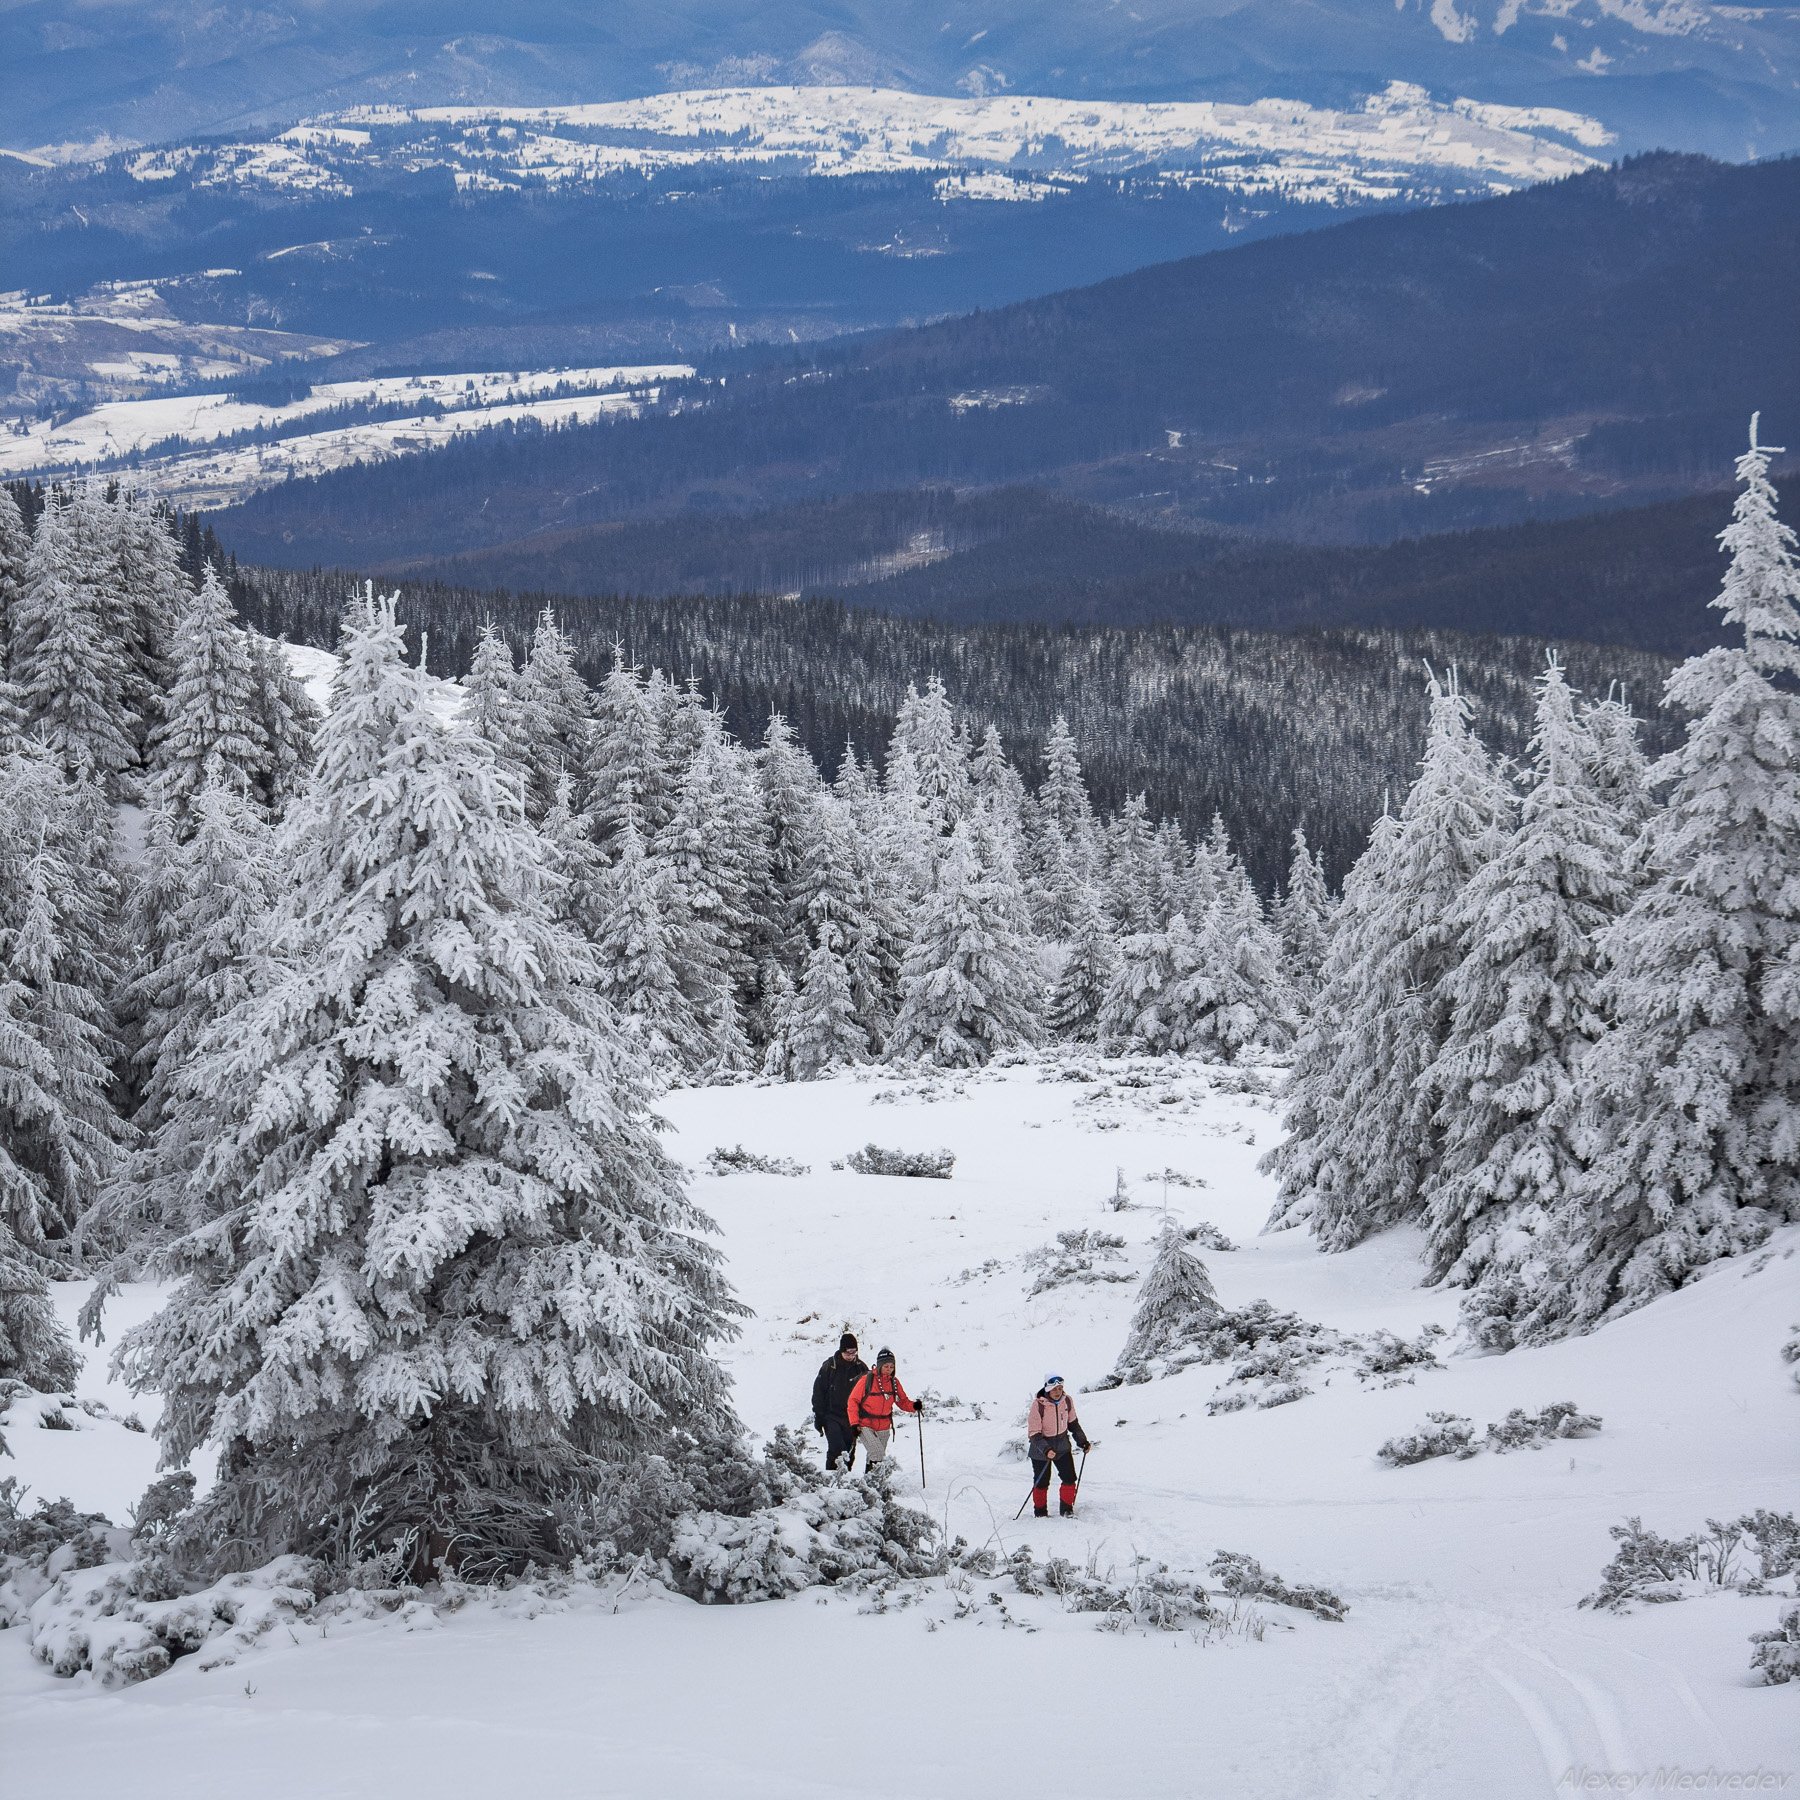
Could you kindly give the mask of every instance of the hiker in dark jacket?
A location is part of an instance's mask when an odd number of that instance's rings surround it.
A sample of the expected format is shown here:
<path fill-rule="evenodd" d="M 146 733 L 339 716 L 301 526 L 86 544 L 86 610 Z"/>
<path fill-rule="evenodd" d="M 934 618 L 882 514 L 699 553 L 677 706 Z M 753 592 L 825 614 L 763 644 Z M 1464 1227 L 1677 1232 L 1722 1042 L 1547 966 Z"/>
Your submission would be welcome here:
<path fill-rule="evenodd" d="M 856 1336 L 846 1331 L 841 1338 L 838 1351 L 821 1366 L 813 1386 L 812 1405 L 815 1427 L 825 1436 L 827 1447 L 827 1470 L 838 1468 L 840 1456 L 846 1471 L 852 1466 L 857 1434 L 849 1422 L 848 1403 L 850 1393 L 869 1369 L 860 1359 Z"/>
<path fill-rule="evenodd" d="M 1065 1517 L 1074 1515 L 1077 1490 L 1077 1474 L 1070 1438 L 1085 1454 L 1091 1446 L 1059 1374 L 1051 1373 L 1033 1399 L 1028 1416 L 1029 1445 L 1033 1471 L 1032 1503 L 1035 1517 L 1047 1517 L 1050 1471 L 1053 1462 L 1060 1477 L 1059 1514 Z"/>

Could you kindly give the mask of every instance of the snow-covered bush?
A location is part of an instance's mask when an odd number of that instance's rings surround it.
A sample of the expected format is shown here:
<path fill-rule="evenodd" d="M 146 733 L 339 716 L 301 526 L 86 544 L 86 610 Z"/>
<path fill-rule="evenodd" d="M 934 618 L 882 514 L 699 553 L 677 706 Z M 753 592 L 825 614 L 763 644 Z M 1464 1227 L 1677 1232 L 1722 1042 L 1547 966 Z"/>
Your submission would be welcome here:
<path fill-rule="evenodd" d="M 1240 1247 L 1210 1221 L 1200 1221 L 1184 1229 L 1183 1236 L 1186 1242 L 1219 1252 L 1235 1252 Z"/>
<path fill-rule="evenodd" d="M 164 1672 L 177 1657 L 199 1651 L 220 1639 L 217 1655 L 202 1658 L 202 1668 L 230 1661 L 269 1631 L 312 1609 L 322 1592 L 322 1570 L 312 1559 L 288 1555 L 255 1570 L 230 1575 L 199 1591 L 181 1592 L 165 1558 L 149 1557 L 63 1572 L 29 1609 L 24 1624 L 31 1654 L 61 1677 L 88 1671 L 104 1686 L 119 1686 Z"/>
<path fill-rule="evenodd" d="M 1760 1509 L 1731 1521 L 1708 1520 L 1704 1531 L 1671 1540 L 1645 1528 L 1637 1516 L 1608 1529 L 1619 1548 L 1602 1573 L 1600 1587 L 1581 1601 L 1581 1606 L 1622 1610 L 1633 1602 L 1666 1603 L 1725 1588 L 1744 1593 L 1765 1593 L 1769 1581 L 1800 1571 L 1800 1518 Z M 1754 1573 L 1743 1565 L 1750 1554 L 1756 1561 Z"/>
<path fill-rule="evenodd" d="M 1465 1459 L 1476 1455 L 1480 1447 L 1474 1441 L 1474 1425 L 1469 1417 L 1439 1411 L 1428 1413 L 1426 1424 L 1385 1441 L 1377 1452 L 1378 1457 L 1391 1466 L 1400 1467 L 1447 1455 Z"/>
<path fill-rule="evenodd" d="M 1791 1366 L 1791 1371 L 1796 1385 L 1800 1387 L 1800 1323 L 1796 1323 L 1792 1328 L 1795 1334 L 1784 1344 L 1781 1354 L 1783 1360 Z"/>
<path fill-rule="evenodd" d="M 1356 1356 L 1356 1372 L 1362 1380 L 1380 1380 L 1383 1386 L 1410 1384 L 1419 1369 L 1440 1369 L 1444 1367 L 1435 1353 L 1435 1341 L 1447 1335 L 1443 1327 L 1427 1323 L 1416 1340 L 1405 1340 L 1389 1330 L 1379 1328 L 1368 1336 Z"/>
<path fill-rule="evenodd" d="M 1106 1266 L 1123 1260 L 1124 1238 L 1096 1228 L 1059 1232 L 1054 1243 L 1029 1251 L 1022 1260 L 1023 1266 L 1035 1276 L 1027 1292 L 1028 1298 L 1060 1286 L 1088 1283 L 1120 1283 L 1132 1279 L 1126 1271 Z"/>
<path fill-rule="evenodd" d="M 1551 1404 L 1532 1415 L 1519 1408 L 1511 1409 L 1504 1419 L 1487 1427 L 1487 1447 L 1498 1452 L 1524 1447 L 1536 1448 L 1551 1440 L 1585 1437 L 1597 1434 L 1603 1425 L 1600 1416 L 1581 1413 L 1574 1403 L 1566 1401 Z"/>
<path fill-rule="evenodd" d="M 788 1177 L 800 1177 L 810 1172 L 810 1166 L 792 1159 L 749 1152 L 741 1143 L 732 1148 L 716 1147 L 705 1160 L 705 1172 L 716 1177 L 742 1173 L 759 1173 Z"/>
<path fill-rule="evenodd" d="M 885 1148 L 871 1142 L 858 1151 L 851 1152 L 844 1160 L 849 1168 L 861 1174 L 937 1179 L 951 1179 L 956 1158 L 948 1148 L 934 1151 L 909 1151 Z"/>
<path fill-rule="evenodd" d="M 855 1477 L 822 1472 L 799 1438 L 782 1426 L 765 1447 L 760 1483 L 767 1498 L 741 1511 L 699 1510 L 682 1513 L 669 1530 L 665 1562 L 671 1585 L 693 1598 L 710 1603 L 738 1603 L 777 1598 L 810 1587 L 926 1576 L 942 1566 L 932 1520 L 895 1499 L 885 1466 Z"/>
<path fill-rule="evenodd" d="M 1485 1450 L 1501 1453 L 1520 1448 L 1539 1448 L 1549 1441 L 1592 1436 L 1602 1428 L 1601 1417 L 1582 1413 L 1573 1402 L 1553 1402 L 1533 1414 L 1515 1407 L 1501 1421 L 1487 1425 L 1483 1439 L 1476 1441 L 1472 1421 L 1459 1415 L 1441 1412 L 1427 1413 L 1427 1425 L 1387 1441 L 1376 1451 L 1381 1460 L 1398 1467 L 1449 1454 L 1463 1460 Z"/>
<path fill-rule="evenodd" d="M 1786 1610 L 1775 1630 L 1750 1634 L 1754 1646 L 1750 1665 L 1766 1684 L 1773 1685 L 1800 1680 L 1800 1603 Z"/>
<path fill-rule="evenodd" d="M 1259 1562 L 1244 1553 L 1219 1550 L 1209 1565 L 1209 1572 L 1227 1594 L 1237 1598 L 1256 1597 L 1310 1612 L 1327 1621 L 1340 1622 L 1348 1615 L 1348 1603 L 1329 1589 L 1311 1584 L 1296 1584 L 1265 1570 Z"/>

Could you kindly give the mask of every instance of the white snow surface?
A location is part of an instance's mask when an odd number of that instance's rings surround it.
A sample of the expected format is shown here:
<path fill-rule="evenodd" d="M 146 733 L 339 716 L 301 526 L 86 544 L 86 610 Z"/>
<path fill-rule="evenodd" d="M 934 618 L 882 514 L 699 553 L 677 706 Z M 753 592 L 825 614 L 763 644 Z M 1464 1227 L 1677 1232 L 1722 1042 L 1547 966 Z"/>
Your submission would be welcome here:
<path fill-rule="evenodd" d="M 201 184 L 345 193 L 369 167 L 448 167 L 460 186 L 482 188 L 598 179 L 626 171 L 653 173 L 711 164 L 749 164 L 774 172 L 831 176 L 956 169 L 1028 169 L 1073 179 L 1150 165 L 1201 166 L 1219 187 L 1331 204 L 1410 193 L 1421 183 L 1486 193 L 1578 172 L 1612 139 L 1604 125 L 1580 112 L 1437 99 L 1415 84 L 1395 81 L 1353 106 L 1335 109 L 1277 97 L 1243 103 L 1090 101 L 1024 94 L 950 98 L 879 87 L 779 86 L 685 90 L 626 100 L 562 106 L 365 107 L 302 124 L 269 141 L 181 146 L 143 152 L 130 165 L 140 181 L 191 171 Z M 942 189 L 942 198 L 994 199 L 992 183 Z"/>
<path fill-rule="evenodd" d="M 664 382 L 692 375 L 688 364 L 653 365 L 387 377 L 318 384 L 308 396 L 280 405 L 242 402 L 220 393 L 112 401 L 59 424 L 46 419 L 0 436 L 0 477 L 13 478 L 80 469 L 143 452 L 128 478 L 149 493 L 191 506 L 220 505 L 286 478 L 433 448 L 468 433 L 529 419 L 548 425 L 635 415 Z M 405 407 L 429 405 L 440 410 L 306 430 L 307 420 L 344 406 Z M 260 441 L 208 449 L 206 443 L 251 433 Z M 191 441 L 190 447 L 158 453 L 156 447 L 178 438 Z"/>
<path fill-rule="evenodd" d="M 1205 1180 L 1166 1193 L 1183 1222 L 1209 1219 L 1243 1247 L 1203 1255 L 1226 1305 L 1260 1296 L 1340 1329 L 1415 1331 L 1454 1318 L 1454 1296 L 1418 1287 L 1417 1238 L 1403 1229 L 1330 1257 L 1297 1232 L 1258 1236 L 1273 1194 L 1254 1164 L 1280 1130 L 1273 1103 L 1196 1064 L 1139 1065 L 1141 1086 L 1055 1079 L 1031 1064 L 921 1083 L 881 1071 L 811 1084 L 674 1091 L 663 1103 L 671 1149 L 694 1169 L 719 1145 L 801 1160 L 807 1176 L 695 1176 L 740 1294 L 756 1311 L 728 1353 L 742 1416 L 759 1431 L 806 1418 L 811 1377 L 845 1325 L 897 1351 L 903 1383 L 944 1403 L 925 1423 L 929 1505 L 956 1533 L 1121 1565 L 1139 1551 L 1194 1569 L 1223 1547 L 1342 1593 L 1352 1610 L 1340 1625 L 1270 1606 L 1263 1641 L 1101 1634 L 1089 1618 L 1040 1609 L 1035 1633 L 921 1608 L 875 1615 L 816 1592 L 757 1607 L 705 1608 L 661 1595 L 592 1593 L 558 1609 L 514 1601 L 343 1628 L 276 1631 L 229 1669 L 184 1658 L 167 1675 L 120 1691 L 52 1677 L 11 1632 L 0 1637 L 8 1793 L 159 1796 L 633 1796 L 970 1796 L 1415 1797 L 1515 1800 L 1572 1791 L 1570 1773 L 1797 1769 L 1792 1693 L 1751 1684 L 1747 1638 L 1792 1602 L 1729 1594 L 1615 1616 L 1577 1609 L 1612 1551 L 1606 1528 L 1633 1514 L 1669 1536 L 1760 1506 L 1791 1507 L 1800 1470 L 1799 1396 L 1778 1355 L 1800 1300 L 1800 1228 L 1593 1336 L 1497 1358 L 1454 1358 L 1408 1385 L 1364 1388 L 1346 1374 L 1292 1405 L 1207 1417 L 1217 1367 L 1079 1399 L 1095 1449 L 1076 1521 L 1011 1521 L 1029 1479 L 1012 1447 L 1031 1393 L 1051 1368 L 1082 1388 L 1112 1366 L 1133 1308 L 1133 1284 L 1062 1287 L 1027 1303 L 1023 1253 L 1076 1226 L 1119 1231 L 1140 1274 L 1160 1221 L 1165 1167 Z M 1488 1420 L 1561 1398 L 1604 1416 L 1600 1436 L 1519 1453 L 1388 1469 L 1373 1451 L 1435 1409 Z M 125 1430 L 15 1430 L 10 1474 L 118 1516 L 151 1475 L 153 1443 Z M 951 1181 L 866 1177 L 829 1165 L 866 1142 L 957 1153 Z M 78 1392 L 155 1415 L 106 1384 L 103 1356 L 91 1357 Z M 908 1425 L 895 1446 L 902 1488 L 919 1492 L 918 1440 Z M 156 1297 L 132 1288 L 108 1315 L 109 1336 Z M 1140 1210 L 1106 1211 L 1120 1168 Z"/>

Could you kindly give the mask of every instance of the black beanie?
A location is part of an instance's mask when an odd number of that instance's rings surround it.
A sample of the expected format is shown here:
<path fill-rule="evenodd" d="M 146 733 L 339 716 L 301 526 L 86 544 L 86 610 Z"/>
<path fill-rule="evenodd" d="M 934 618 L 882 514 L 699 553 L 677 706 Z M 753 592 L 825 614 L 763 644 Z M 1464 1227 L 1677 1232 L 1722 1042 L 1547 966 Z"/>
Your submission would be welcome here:
<path fill-rule="evenodd" d="M 878 1367 L 882 1364 L 896 1361 L 894 1354 L 890 1349 L 884 1347 L 877 1352 L 876 1363 Z"/>
<path fill-rule="evenodd" d="M 840 1337 L 839 1349 L 840 1353 L 847 1350 L 855 1351 L 858 1347 L 857 1337 L 852 1333 L 847 1331 Z"/>

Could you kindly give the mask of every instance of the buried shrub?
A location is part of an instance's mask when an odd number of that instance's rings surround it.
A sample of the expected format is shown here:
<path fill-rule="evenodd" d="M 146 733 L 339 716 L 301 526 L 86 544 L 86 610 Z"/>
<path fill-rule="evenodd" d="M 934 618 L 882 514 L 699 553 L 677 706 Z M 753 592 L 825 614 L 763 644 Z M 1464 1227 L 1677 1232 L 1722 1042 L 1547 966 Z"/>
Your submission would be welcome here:
<path fill-rule="evenodd" d="M 1027 1293 L 1028 1298 L 1061 1286 L 1085 1283 L 1123 1283 L 1132 1279 L 1126 1271 L 1108 1266 L 1123 1261 L 1124 1238 L 1096 1228 L 1059 1232 L 1054 1243 L 1028 1252 L 1022 1260 L 1024 1267 L 1035 1274 Z"/>
<path fill-rule="evenodd" d="M 1541 1448 L 1546 1442 L 1591 1436 L 1602 1430 L 1602 1418 L 1582 1413 L 1573 1402 L 1555 1402 L 1530 1415 L 1521 1408 L 1513 1408 L 1502 1421 L 1487 1425 L 1483 1439 L 1476 1440 L 1471 1419 L 1446 1412 L 1428 1413 L 1426 1425 L 1386 1441 L 1376 1454 L 1391 1466 L 1403 1466 L 1447 1455 L 1466 1460 L 1484 1450 L 1502 1453 L 1521 1448 Z"/>
<path fill-rule="evenodd" d="M 850 1153 L 845 1160 L 849 1168 L 861 1174 L 950 1180 L 956 1159 L 954 1153 L 946 1148 L 935 1151 L 909 1151 L 885 1148 L 869 1142 L 860 1150 Z"/>
<path fill-rule="evenodd" d="M 1259 1562 L 1241 1552 L 1218 1551 L 1209 1565 L 1209 1570 L 1224 1592 L 1236 1598 L 1260 1598 L 1310 1612 L 1327 1621 L 1341 1622 L 1349 1610 L 1347 1602 L 1330 1590 L 1311 1584 L 1293 1584 L 1263 1568 Z"/>
<path fill-rule="evenodd" d="M 1750 1666 L 1766 1684 L 1775 1685 L 1800 1680 L 1800 1603 L 1788 1608 L 1775 1630 L 1750 1634 L 1754 1647 Z"/>
<path fill-rule="evenodd" d="M 716 1147 L 707 1157 L 704 1167 L 707 1174 L 720 1177 L 740 1173 L 760 1173 L 786 1177 L 798 1177 L 808 1174 L 810 1166 L 791 1159 L 748 1152 L 741 1143 L 732 1148 Z"/>
<path fill-rule="evenodd" d="M 1583 1607 L 1622 1610 L 1632 1603 L 1669 1603 L 1724 1589 L 1747 1594 L 1766 1593 L 1768 1582 L 1800 1571 L 1800 1522 L 1794 1514 L 1760 1509 L 1728 1522 L 1708 1519 L 1705 1530 L 1672 1540 L 1645 1528 L 1637 1516 L 1609 1529 L 1618 1547 L 1602 1574 L 1599 1588 L 1580 1602 Z"/>

